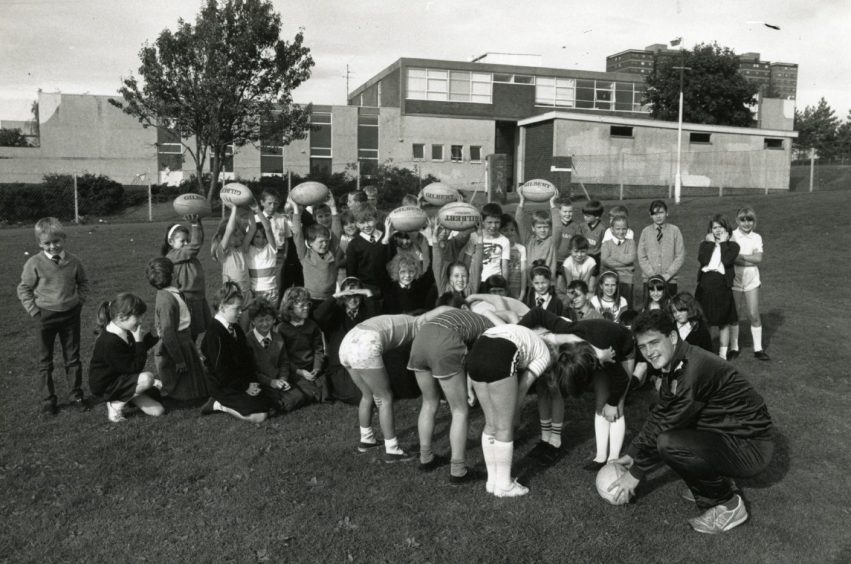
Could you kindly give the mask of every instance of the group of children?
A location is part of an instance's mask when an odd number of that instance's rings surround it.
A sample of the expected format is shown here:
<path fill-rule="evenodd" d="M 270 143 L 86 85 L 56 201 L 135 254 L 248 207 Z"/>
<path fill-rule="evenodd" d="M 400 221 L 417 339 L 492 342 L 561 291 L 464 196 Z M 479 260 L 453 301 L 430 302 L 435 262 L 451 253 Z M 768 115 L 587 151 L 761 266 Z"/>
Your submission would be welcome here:
<path fill-rule="evenodd" d="M 488 420 L 482 442 L 489 473 L 488 490 L 499 496 L 523 495 L 525 488 L 509 479 L 513 405 L 534 385 L 538 393 L 543 441 L 532 453 L 547 461 L 559 449 L 565 395 L 593 386 L 598 396 L 595 424 L 598 465 L 619 456 L 624 433 L 623 402 L 631 375 L 643 384 L 649 370 L 621 329 L 636 315 L 635 282 L 643 276 L 643 309 L 664 309 L 676 318 L 681 338 L 710 349 L 709 326 L 720 326 L 721 355 L 731 359 L 738 353 L 735 290 L 747 305 L 757 359 L 769 359 L 761 347 L 758 295 L 762 242 L 754 230 L 756 215 L 750 207 L 739 210 L 735 232 L 721 215 L 713 217 L 698 253 L 701 267 L 696 295 L 678 293 L 677 276 L 686 256 L 682 235 L 667 219 L 667 205 L 658 199 L 650 204 L 651 221 L 636 240 L 623 205 L 611 208 L 606 226 L 600 201 L 589 201 L 582 209 L 583 221 L 574 221 L 572 200 L 554 196 L 547 211 L 534 211 L 528 223 L 523 196 L 513 217 L 495 203 L 484 204 L 480 226 L 466 232 L 446 230 L 433 219 L 421 232 L 399 233 L 359 191 L 351 194 L 341 215 L 332 199 L 306 210 L 289 200 L 282 214 L 278 194 L 266 190 L 247 216 L 231 203 L 210 244 L 211 257 L 221 266 L 222 286 L 208 303 L 205 272 L 199 259 L 205 231 L 198 215 L 167 228 L 160 257 L 150 259 L 144 274 L 156 292 L 154 314 L 155 337 L 141 329 L 146 303 L 134 294 L 122 293 L 97 308 L 99 332 L 89 368 L 90 392 L 106 401 L 108 420 L 122 422 L 128 402 L 152 417 L 164 413 L 162 400 L 205 400 L 202 414 L 221 412 L 259 424 L 272 412 L 287 412 L 310 403 L 337 399 L 358 404 L 361 452 L 379 445 L 370 422 L 377 406 L 387 462 L 410 458 L 394 437 L 392 382 L 382 356 L 399 348 L 424 397 L 419 422 L 421 468 L 431 469 L 442 461 L 430 449 L 439 388 L 452 409 L 450 479 L 457 484 L 471 478 L 463 461 L 468 407 L 478 398 Z M 88 292 L 88 279 L 79 260 L 65 250 L 66 232 L 54 217 L 36 222 L 35 237 L 42 251 L 26 262 L 17 292 L 25 309 L 39 324 L 44 411 L 56 414 L 58 402 L 52 376 L 54 341 L 59 335 L 73 405 L 85 406 L 79 355 L 81 309 Z M 144 370 L 148 353 L 154 347 L 156 374 Z M 543 327 L 550 334 L 570 336 L 543 339 L 532 330 Z M 408 196 L 403 204 L 422 205 L 419 197 Z M 606 369 L 602 360 L 615 362 L 616 369 Z M 510 377 L 517 370 L 520 387 Z"/>

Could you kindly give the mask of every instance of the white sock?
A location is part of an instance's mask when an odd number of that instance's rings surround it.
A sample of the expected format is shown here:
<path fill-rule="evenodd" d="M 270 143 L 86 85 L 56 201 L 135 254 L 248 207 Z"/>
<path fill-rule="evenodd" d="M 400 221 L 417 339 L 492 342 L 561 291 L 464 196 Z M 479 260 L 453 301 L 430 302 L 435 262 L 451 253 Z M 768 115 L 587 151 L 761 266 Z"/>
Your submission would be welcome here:
<path fill-rule="evenodd" d="M 562 443 L 561 436 L 562 431 L 563 423 L 552 423 L 552 430 L 549 441 L 550 445 L 556 448 L 560 448 Z"/>
<path fill-rule="evenodd" d="M 610 424 L 609 435 L 609 454 L 608 459 L 609 461 L 614 460 L 620 457 L 620 452 L 624 441 L 625 433 L 625 417 L 620 417 L 614 422 Z"/>
<path fill-rule="evenodd" d="M 730 350 L 735 351 L 739 351 L 739 326 L 738 322 L 729 325 L 729 346 Z"/>
<path fill-rule="evenodd" d="M 393 436 L 393 438 L 384 440 L 385 449 L 386 453 L 391 454 L 402 454 L 404 453 L 398 445 L 397 438 Z"/>
<path fill-rule="evenodd" d="M 374 444 L 377 442 L 372 427 L 360 427 L 360 441 L 365 443 Z"/>
<path fill-rule="evenodd" d="M 489 493 L 493 493 L 495 480 L 496 480 L 496 467 L 494 455 L 493 446 L 495 439 L 493 435 L 488 435 L 483 432 L 481 439 L 483 455 L 485 462 L 488 476 L 487 479 L 486 489 Z"/>
<path fill-rule="evenodd" d="M 494 484 L 495 490 L 506 490 L 510 489 L 512 484 L 511 469 L 513 458 L 513 441 L 509 442 L 494 440 L 492 446 L 496 471 L 495 482 Z"/>
<path fill-rule="evenodd" d="M 728 349 L 728 347 L 720 346 L 719 348 L 719 352 L 718 354 L 721 358 L 726 360 Z"/>
<path fill-rule="evenodd" d="M 552 428 L 552 420 L 548 419 L 540 419 L 541 431 L 541 442 L 549 442 L 551 436 Z"/>
<path fill-rule="evenodd" d="M 596 444 L 596 454 L 594 458 L 594 462 L 602 463 L 607 460 L 607 449 L 609 440 L 610 426 L 611 424 L 601 414 L 595 414 L 594 421 Z"/>
<path fill-rule="evenodd" d="M 762 343 L 762 326 L 757 327 L 751 326 L 752 338 L 753 340 L 754 352 L 758 352 L 763 350 Z"/>

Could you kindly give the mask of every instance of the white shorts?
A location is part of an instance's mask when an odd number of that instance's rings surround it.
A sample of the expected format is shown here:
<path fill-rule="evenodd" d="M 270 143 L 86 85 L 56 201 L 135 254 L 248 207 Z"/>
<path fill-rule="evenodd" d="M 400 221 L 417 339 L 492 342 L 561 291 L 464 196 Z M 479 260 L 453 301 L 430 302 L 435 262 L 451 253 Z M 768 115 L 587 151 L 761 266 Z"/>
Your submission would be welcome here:
<path fill-rule="evenodd" d="M 375 331 L 360 329 L 355 327 L 346 334 L 339 348 L 339 359 L 342 366 L 349 369 L 361 370 L 370 369 L 383 369 L 384 365 L 382 357 L 383 352 L 383 345 L 379 334 Z"/>
<path fill-rule="evenodd" d="M 750 266 L 746 267 L 739 267 L 735 268 L 735 275 L 733 285 L 733 290 L 741 292 L 748 291 L 758 288 L 761 284 L 758 267 L 754 266 Z"/>

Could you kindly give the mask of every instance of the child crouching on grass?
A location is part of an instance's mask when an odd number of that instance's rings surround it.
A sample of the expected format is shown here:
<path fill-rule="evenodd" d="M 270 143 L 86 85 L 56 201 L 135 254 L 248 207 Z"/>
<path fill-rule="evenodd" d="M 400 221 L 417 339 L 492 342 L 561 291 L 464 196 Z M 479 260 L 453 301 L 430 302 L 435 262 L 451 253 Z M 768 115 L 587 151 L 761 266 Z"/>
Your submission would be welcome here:
<path fill-rule="evenodd" d="M 159 416 L 165 413 L 162 405 L 146 393 L 155 388 L 160 388 L 163 384 L 150 372 L 142 372 L 145 366 L 149 349 L 158 341 L 151 333 L 142 331 L 142 319 L 148 307 L 142 299 L 130 293 L 120 293 L 111 302 L 105 301 L 100 304 L 97 311 L 97 322 L 100 334 L 95 343 L 89 368 L 89 388 L 94 395 L 103 397 L 107 403 L 107 412 L 109 421 L 117 423 L 125 420 L 123 409 L 128 402 L 137 405 L 146 415 Z"/>
<path fill-rule="evenodd" d="M 243 293 L 235 282 L 225 282 L 214 298 L 215 317 L 204 337 L 201 345 L 205 360 L 208 387 L 211 397 L 202 408 L 203 415 L 219 412 L 227 413 L 239 419 L 253 423 L 261 423 L 266 420 L 269 411 L 275 407 L 274 403 L 263 395 L 255 374 L 252 354 L 245 335 L 238 322 L 244 303 Z"/>

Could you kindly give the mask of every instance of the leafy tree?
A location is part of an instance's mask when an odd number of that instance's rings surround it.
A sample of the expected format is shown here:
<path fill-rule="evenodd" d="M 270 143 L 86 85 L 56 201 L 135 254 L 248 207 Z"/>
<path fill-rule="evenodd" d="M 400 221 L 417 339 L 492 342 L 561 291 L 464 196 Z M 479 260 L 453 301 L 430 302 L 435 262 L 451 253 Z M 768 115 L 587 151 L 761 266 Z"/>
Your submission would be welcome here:
<path fill-rule="evenodd" d="M 309 77 L 314 62 L 299 30 L 291 42 L 280 39 L 282 20 L 269 0 L 207 0 L 193 25 L 180 19 L 176 31 L 163 30 L 153 45 L 145 44 L 140 52 L 141 65 L 138 71 L 145 84 L 140 84 L 135 76 L 124 79 L 120 92 L 125 101 L 109 100 L 112 104 L 138 119 L 145 127 L 166 125 L 180 134 L 182 144 L 195 163 L 198 192 L 212 199 L 216 191 L 216 182 L 229 145 L 240 146 L 272 138 L 281 146 L 306 135 L 311 107 L 293 105 L 291 92 Z M 206 189 L 202 181 L 204 166 L 209 152 L 212 174 Z"/>
<path fill-rule="evenodd" d="M 0 146 L 13 147 L 29 147 L 30 145 L 27 139 L 19 128 L 14 128 L 10 129 L 4 128 L 0 128 Z"/>
<path fill-rule="evenodd" d="M 845 122 L 844 122 L 837 128 L 836 143 L 838 156 L 844 159 L 851 157 L 851 110 L 850 110 Z"/>
<path fill-rule="evenodd" d="M 678 121 L 680 78 L 679 66 L 691 69 L 683 71 L 683 118 L 684 122 L 748 127 L 755 123 L 751 107 L 755 105 L 758 86 L 747 81 L 739 72 L 739 60 L 731 49 L 714 44 L 698 44 L 691 50 L 683 50 L 681 55 L 656 55 L 652 71 L 646 79 L 647 89 L 645 101 L 651 103 L 651 115 L 655 120 Z"/>
<path fill-rule="evenodd" d="M 799 153 L 808 152 L 814 148 L 819 157 L 825 159 L 832 158 L 837 152 L 837 132 L 839 124 L 839 120 L 835 115 L 834 111 L 823 97 L 815 107 L 806 106 L 803 111 L 796 111 L 795 116 L 794 127 L 799 135 L 795 142 L 795 146 Z"/>

